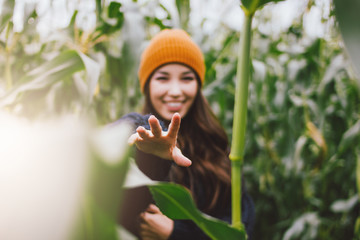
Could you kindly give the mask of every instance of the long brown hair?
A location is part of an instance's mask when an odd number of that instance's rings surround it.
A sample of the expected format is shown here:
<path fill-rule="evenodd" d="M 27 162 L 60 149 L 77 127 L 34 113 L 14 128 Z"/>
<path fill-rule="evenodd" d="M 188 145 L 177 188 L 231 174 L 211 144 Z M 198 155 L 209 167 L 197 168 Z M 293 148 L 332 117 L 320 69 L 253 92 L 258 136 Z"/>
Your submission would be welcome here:
<path fill-rule="evenodd" d="M 228 157 L 228 141 L 227 136 L 223 128 L 212 111 L 207 101 L 199 88 L 193 104 L 186 115 L 182 120 L 178 136 L 178 145 L 185 156 L 192 160 L 192 165 L 186 168 L 173 164 L 170 170 L 170 180 L 189 188 L 199 209 L 208 214 L 214 214 L 220 211 L 230 203 L 231 182 L 230 171 L 230 161 Z M 149 80 L 145 87 L 145 105 L 143 111 L 144 115 L 150 113 L 161 119 L 161 118 L 152 106 L 149 94 Z"/>

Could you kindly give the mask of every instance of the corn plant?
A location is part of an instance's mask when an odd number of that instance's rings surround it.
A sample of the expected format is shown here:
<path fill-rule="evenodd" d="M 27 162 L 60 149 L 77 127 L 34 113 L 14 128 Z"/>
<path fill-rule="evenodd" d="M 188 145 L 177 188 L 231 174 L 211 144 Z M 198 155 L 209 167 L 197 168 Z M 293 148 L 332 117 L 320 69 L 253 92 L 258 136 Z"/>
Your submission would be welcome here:
<path fill-rule="evenodd" d="M 348 54 L 350 55 L 356 76 L 358 88 L 360 89 L 360 52 L 358 48 L 355 43 L 360 40 L 360 31 L 355 22 L 359 21 L 360 19 L 357 12 L 360 8 L 360 3 L 355 1 L 340 1 L 336 0 L 335 2 L 336 8 L 336 12 L 344 42 L 346 45 Z M 358 191 L 360 197 L 360 156 L 359 150 L 357 150 L 356 169 L 356 180 Z M 355 225 L 354 234 L 356 238 L 360 238 L 360 215 L 356 221 Z M 359 131 L 355 130 L 360 126 L 359 123 L 352 128 L 355 142 L 359 135 Z"/>
<path fill-rule="evenodd" d="M 248 86 L 250 75 L 250 64 L 251 60 L 250 56 L 251 42 L 251 28 L 253 16 L 258 8 L 269 2 L 279 2 L 266 0 L 260 1 L 252 1 L 242 0 L 242 7 L 245 14 L 245 18 L 242 31 L 239 46 L 239 56 L 237 68 L 237 81 L 235 98 L 232 143 L 231 147 L 230 158 L 232 162 L 232 225 L 236 228 L 242 229 L 241 216 L 241 166 L 243 162 L 245 142 L 246 117 L 247 111 Z"/>
<path fill-rule="evenodd" d="M 106 124 L 131 111 L 138 111 L 142 100 L 136 77 L 136 69 L 141 49 L 156 31 L 168 27 L 182 27 L 190 33 L 204 50 L 206 69 L 206 80 L 203 91 L 231 139 L 237 130 L 233 131 L 235 89 L 234 81 L 238 66 L 248 64 L 248 86 L 242 89 L 247 95 L 247 111 L 240 116 L 246 127 L 246 141 L 239 141 L 244 148 L 232 147 L 245 161 L 233 161 L 243 172 L 246 186 L 256 205 L 256 221 L 254 239 L 271 240 L 286 239 L 352 239 L 358 236 L 354 232 L 354 227 L 359 215 L 358 190 L 354 185 L 360 175 L 355 170 L 360 155 L 358 148 L 360 131 L 359 114 L 360 91 L 359 80 L 351 65 L 343 46 L 338 27 L 343 34 L 344 43 L 356 69 L 358 56 L 356 34 L 358 30 L 356 18 L 358 10 L 357 1 L 335 1 L 329 8 L 320 5 L 322 1 L 293 1 L 306 3 L 290 25 L 276 34 L 264 30 L 277 13 L 269 14 L 274 4 L 258 10 L 268 1 L 241 1 L 244 13 L 253 17 L 251 39 L 251 61 L 238 60 L 239 32 L 231 24 L 219 19 L 226 19 L 231 1 L 220 1 L 224 11 L 217 11 L 222 16 L 215 21 L 204 14 L 194 27 L 193 17 L 202 15 L 192 5 L 198 1 L 175 1 L 175 8 L 168 8 L 164 1 L 111 1 L 93 0 L 94 8 L 88 14 L 97 16 L 95 26 L 90 29 L 83 29 L 79 23 L 83 8 L 79 7 L 71 10 L 68 25 L 55 31 L 56 35 L 41 39 L 36 29 L 42 17 L 35 5 L 29 4 L 24 8 L 23 30 L 16 30 L 13 19 L 13 13 L 17 0 L 0 1 L 0 101 L 1 109 L 16 116 L 35 121 L 49 117 L 57 117 L 65 113 L 88 117 L 99 124 Z M 189 218 L 201 226 L 208 235 L 215 239 L 246 239 L 243 231 L 208 217 L 199 212 L 191 201 L 191 197 L 177 186 L 151 183 L 150 187 L 164 213 L 174 218 Z M 88 216 L 88 221 L 79 222 L 79 238 L 103 237 L 117 239 L 114 221 L 114 203 L 98 196 L 111 196 L 92 185 L 87 192 L 88 198 L 83 216 Z M 325 25 L 326 36 L 308 37 L 305 20 L 313 9 L 324 12 L 321 20 Z M 114 169 L 103 163 L 96 163 L 100 172 L 93 172 L 96 179 L 102 179 L 108 169 L 110 174 L 104 181 L 108 184 L 113 181 L 122 182 L 121 176 L 115 176 Z M 241 214 L 237 208 L 234 221 L 238 228 Z M 209 23 L 215 24 L 210 34 L 208 29 Z M 178 205 L 183 199 L 190 207 Z M 239 35 L 245 39 L 245 31 L 241 30 Z M 120 195 L 114 192 L 113 198 L 118 199 Z M 238 177 L 241 171 L 232 169 Z M 236 187 L 235 191 L 241 193 L 242 189 Z M 120 168 L 119 175 L 123 174 L 124 169 Z M 357 233 L 360 225 L 358 220 L 356 229 Z M 6 144 L 6 137 L 1 136 Z"/>

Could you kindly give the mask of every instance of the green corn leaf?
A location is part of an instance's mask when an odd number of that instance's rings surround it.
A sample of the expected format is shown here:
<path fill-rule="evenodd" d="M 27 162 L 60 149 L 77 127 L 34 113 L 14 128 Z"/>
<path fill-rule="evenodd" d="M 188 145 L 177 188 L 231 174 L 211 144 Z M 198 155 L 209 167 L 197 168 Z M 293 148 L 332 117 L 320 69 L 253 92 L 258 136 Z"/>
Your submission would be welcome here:
<path fill-rule="evenodd" d="M 76 223 L 75 228 L 70 237 L 70 240 L 95 240 L 99 239 L 116 240 L 118 239 L 117 228 L 116 222 L 111 218 L 109 217 L 107 213 L 103 211 L 91 196 L 88 196 L 84 203 L 81 215 L 80 220 Z"/>
<path fill-rule="evenodd" d="M 121 7 L 121 3 L 115 2 L 111 2 L 108 8 L 108 14 L 109 18 L 116 18 L 118 16 L 120 7 Z"/>
<path fill-rule="evenodd" d="M 2 32 L 7 25 L 10 20 L 12 19 L 14 7 L 15 7 L 15 0 L 7 0 L 9 1 L 5 1 L 2 6 L 2 11 L 0 15 L 0 33 Z"/>
<path fill-rule="evenodd" d="M 31 71 L 19 81 L 17 85 L 12 88 L 7 94 L 0 99 L 0 108 L 13 103 L 17 100 L 18 95 L 24 92 L 43 88 L 55 83 L 55 82 L 63 80 L 82 70 L 86 70 L 87 75 L 88 97 L 90 102 L 100 74 L 100 68 L 98 64 L 84 54 L 81 53 L 74 50 L 69 50 L 59 54 L 58 56 L 35 69 Z"/>
<path fill-rule="evenodd" d="M 242 4 L 246 15 L 253 15 L 257 9 L 258 9 L 264 5 L 271 2 L 275 2 L 284 1 L 282 0 L 241 0 L 241 2 Z"/>
<path fill-rule="evenodd" d="M 102 1 L 100 0 L 96 0 L 96 9 L 97 17 L 99 18 L 101 15 L 101 13 L 103 9 L 101 8 L 103 8 L 102 5 Z"/>
<path fill-rule="evenodd" d="M 355 236 L 359 237 L 360 235 L 360 217 L 358 217 L 355 224 L 355 228 L 354 232 Z"/>
<path fill-rule="evenodd" d="M 190 219 L 196 223 L 201 229 L 213 239 L 225 239 L 229 240 L 234 239 L 246 239 L 246 236 L 244 228 L 239 230 L 232 227 L 225 222 L 204 214 L 199 211 L 196 207 L 188 190 L 181 186 L 176 184 L 170 183 L 156 183 L 156 184 L 148 186 L 158 206 L 163 213 L 169 217 L 173 219 Z"/>
<path fill-rule="evenodd" d="M 91 102 L 92 98 L 93 98 L 94 92 L 99 80 L 100 74 L 100 65 L 92 59 L 86 55 L 78 51 L 79 52 L 77 52 L 81 59 L 85 68 L 86 72 L 87 84 L 88 88 L 87 95 L 87 101 L 90 102 Z"/>
<path fill-rule="evenodd" d="M 43 64 L 37 68 L 31 71 L 19 81 L 17 85 L 12 88 L 5 96 L 0 99 L 0 108 L 15 102 L 19 94 L 26 91 L 39 89 L 43 88 L 63 79 L 66 76 L 70 76 L 76 72 L 84 69 L 84 65 L 81 59 L 76 51 L 71 50 L 62 53 L 53 59 Z"/>
<path fill-rule="evenodd" d="M 92 150 L 91 166 L 88 184 L 89 184 L 78 221 L 71 239 L 78 240 L 89 240 L 106 239 L 113 240 L 118 239 L 116 218 L 117 220 L 118 208 L 122 195 L 122 186 L 124 182 L 129 163 L 131 151 L 127 144 L 127 140 L 131 133 L 131 127 L 126 124 L 120 124 L 109 127 L 99 128 L 92 132 L 89 142 Z"/>
<path fill-rule="evenodd" d="M 94 151 L 94 157 L 91 163 L 92 164 L 90 184 L 90 194 L 99 206 L 109 217 L 115 221 L 118 213 L 118 207 L 121 197 L 121 186 L 123 185 L 128 168 L 131 151 L 126 141 L 131 134 L 131 129 L 129 125 L 119 124 L 111 127 L 106 127 L 95 132 L 91 140 L 92 148 Z"/>
<path fill-rule="evenodd" d="M 102 7 L 101 2 L 97 3 L 97 11 L 98 17 L 101 23 L 101 24 L 98 25 L 96 30 L 100 32 L 105 35 L 110 35 L 120 30 L 125 20 L 124 15 L 124 14 L 121 10 L 121 8 L 122 4 L 114 1 L 111 1 L 108 7 Z"/>
<path fill-rule="evenodd" d="M 358 149 L 357 154 L 357 158 L 356 162 L 357 160 L 356 171 L 356 181 L 358 193 L 358 197 L 360 198 L 360 152 Z M 358 233 L 360 233 L 360 225 L 358 224 L 357 223 L 357 228 L 356 228 Z M 358 222 L 360 218 L 359 216 L 358 220 Z"/>
<path fill-rule="evenodd" d="M 339 149 L 338 154 L 340 154 L 347 150 L 350 146 L 353 146 L 353 144 L 358 144 L 360 136 L 360 120 L 358 120 L 355 124 L 346 131 L 343 135 L 341 141 L 339 145 Z"/>
<path fill-rule="evenodd" d="M 360 9 L 360 1 L 354 0 L 334 0 L 336 17 L 339 23 L 339 25 L 347 51 L 350 56 L 352 60 L 353 65 L 357 73 L 358 84 L 360 87 L 360 50 L 359 46 L 360 38 L 360 27 L 359 29 L 360 15 L 359 13 Z"/>
<path fill-rule="evenodd" d="M 186 29 L 188 24 L 190 11 L 190 1 L 188 0 L 176 0 L 176 4 L 179 16 L 181 27 L 184 29 Z"/>

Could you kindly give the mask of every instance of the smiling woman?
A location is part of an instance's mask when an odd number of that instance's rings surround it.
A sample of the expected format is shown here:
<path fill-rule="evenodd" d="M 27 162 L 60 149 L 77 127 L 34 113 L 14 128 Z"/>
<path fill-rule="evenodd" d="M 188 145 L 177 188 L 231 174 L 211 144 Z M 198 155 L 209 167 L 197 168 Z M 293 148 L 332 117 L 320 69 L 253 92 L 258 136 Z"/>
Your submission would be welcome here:
<path fill-rule="evenodd" d="M 190 191 L 198 209 L 207 214 L 230 223 L 231 219 L 231 192 L 229 150 L 227 135 L 213 113 L 201 90 L 204 80 L 205 67 L 203 55 L 200 49 L 185 31 L 179 29 L 167 30 L 162 31 L 154 37 L 142 55 L 138 74 L 142 91 L 145 95 L 144 116 L 136 113 L 127 114 L 120 121 L 128 121 L 136 128 L 136 132 L 129 138 L 129 144 L 136 144 L 137 150 L 135 159 L 140 169 L 153 180 L 162 181 L 168 181 L 183 185 Z M 191 220 L 174 220 L 167 217 L 154 205 L 154 201 L 146 187 L 129 189 L 125 192 L 120 212 L 119 223 L 142 239 L 210 239 Z M 254 222 L 254 211 L 253 202 L 244 190 L 242 197 L 243 222 L 250 237 Z"/>
<path fill-rule="evenodd" d="M 157 113 L 165 120 L 170 121 L 174 113 L 178 112 L 181 116 L 185 116 L 189 110 L 194 100 L 197 93 L 198 85 L 195 74 L 190 68 L 179 64 L 168 64 L 155 71 L 149 82 L 150 99 Z"/>

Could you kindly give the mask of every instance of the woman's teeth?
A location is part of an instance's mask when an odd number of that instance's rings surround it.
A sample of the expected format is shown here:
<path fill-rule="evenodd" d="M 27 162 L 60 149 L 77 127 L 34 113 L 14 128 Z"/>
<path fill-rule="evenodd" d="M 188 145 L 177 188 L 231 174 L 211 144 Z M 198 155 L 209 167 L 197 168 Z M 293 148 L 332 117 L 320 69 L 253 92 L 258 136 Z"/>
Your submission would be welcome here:
<path fill-rule="evenodd" d="M 169 102 L 166 104 L 170 107 L 179 107 L 183 104 L 180 102 Z"/>

